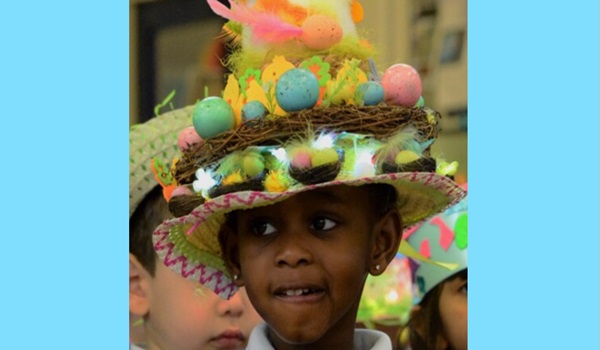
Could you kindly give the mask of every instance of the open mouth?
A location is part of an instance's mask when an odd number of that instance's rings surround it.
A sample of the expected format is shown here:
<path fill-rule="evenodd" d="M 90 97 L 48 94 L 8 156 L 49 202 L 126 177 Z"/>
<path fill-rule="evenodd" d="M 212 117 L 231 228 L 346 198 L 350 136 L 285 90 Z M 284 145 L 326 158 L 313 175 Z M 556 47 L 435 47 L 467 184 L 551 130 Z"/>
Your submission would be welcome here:
<path fill-rule="evenodd" d="M 280 296 L 293 297 L 295 297 L 303 295 L 310 295 L 318 293 L 323 291 L 322 289 L 308 288 L 301 288 L 299 289 L 287 289 L 277 293 L 276 294 Z"/>

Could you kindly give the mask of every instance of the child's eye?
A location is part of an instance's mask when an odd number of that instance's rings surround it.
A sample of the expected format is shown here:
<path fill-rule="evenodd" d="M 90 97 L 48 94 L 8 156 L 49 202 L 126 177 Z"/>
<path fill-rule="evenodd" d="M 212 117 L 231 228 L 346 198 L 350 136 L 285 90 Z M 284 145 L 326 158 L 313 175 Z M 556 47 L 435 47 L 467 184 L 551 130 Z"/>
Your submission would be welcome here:
<path fill-rule="evenodd" d="M 267 222 L 258 222 L 253 225 L 252 230 L 254 234 L 259 235 L 269 235 L 276 232 L 277 231 L 275 227 L 271 224 Z"/>
<path fill-rule="evenodd" d="M 468 295 L 468 284 L 466 283 L 461 287 L 460 292 L 465 294 Z"/>
<path fill-rule="evenodd" d="M 309 228 L 312 230 L 321 231 L 325 231 L 329 230 L 333 228 L 337 225 L 334 221 L 323 217 L 319 217 L 314 220 L 310 223 Z"/>

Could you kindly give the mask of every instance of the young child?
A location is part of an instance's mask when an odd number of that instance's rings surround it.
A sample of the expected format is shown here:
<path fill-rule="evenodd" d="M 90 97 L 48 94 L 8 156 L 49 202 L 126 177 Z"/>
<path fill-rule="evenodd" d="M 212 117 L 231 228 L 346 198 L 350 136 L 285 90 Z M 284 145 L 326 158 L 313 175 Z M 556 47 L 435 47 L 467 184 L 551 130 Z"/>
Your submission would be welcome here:
<path fill-rule="evenodd" d="M 215 13 L 239 23 L 227 23 L 226 29 L 241 45 L 229 59 L 231 72 L 222 97 L 212 96 L 197 102 L 190 122 L 201 139 L 186 149 L 172 170 L 161 172 L 161 177 L 172 178 L 174 189 L 168 205 L 176 217 L 161 224 L 153 234 L 154 248 L 163 263 L 184 277 L 202 284 L 224 298 L 232 297 L 238 288 L 245 287 L 252 304 L 265 321 L 252 332 L 247 349 L 391 349 L 391 340 L 383 332 L 355 329 L 357 311 L 367 274 L 380 275 L 397 253 L 404 228 L 420 222 L 462 199 L 465 192 L 443 173 L 436 173 L 437 166 L 428 149 L 437 136 L 439 114 L 431 109 L 417 106 L 421 91 L 418 75 L 411 66 L 401 65 L 389 69 L 377 82 L 377 72 L 371 71 L 372 81 L 366 79 L 372 47 L 359 37 L 353 25 L 363 13 L 350 8 L 357 1 L 230 1 L 230 9 L 216 1 L 208 0 Z"/>
<path fill-rule="evenodd" d="M 438 262 L 455 265 L 451 267 L 426 263 L 414 264 L 416 269 L 414 275 L 418 296 L 422 299 L 413 309 L 409 325 L 409 337 L 412 350 L 467 350 L 468 272 L 467 239 L 467 224 L 468 216 L 466 198 L 458 204 L 426 222 L 415 230 L 407 233 L 408 243 L 426 257 Z"/>
<path fill-rule="evenodd" d="M 137 327 L 142 327 L 145 334 L 147 349 L 184 350 L 225 349 L 244 349 L 251 330 L 261 320 L 243 291 L 229 300 L 221 299 L 209 290 L 194 282 L 184 279 L 158 261 L 152 246 L 151 233 L 161 222 L 171 217 L 161 187 L 157 185 L 150 170 L 148 159 L 154 155 L 170 157 L 176 153 L 175 143 L 179 131 L 185 126 L 191 111 L 187 109 L 165 114 L 155 118 L 142 125 L 135 126 L 130 133 L 130 244 L 129 267 L 130 313 L 142 317 L 143 323 Z M 132 349 L 140 349 L 141 344 L 131 344 Z"/>

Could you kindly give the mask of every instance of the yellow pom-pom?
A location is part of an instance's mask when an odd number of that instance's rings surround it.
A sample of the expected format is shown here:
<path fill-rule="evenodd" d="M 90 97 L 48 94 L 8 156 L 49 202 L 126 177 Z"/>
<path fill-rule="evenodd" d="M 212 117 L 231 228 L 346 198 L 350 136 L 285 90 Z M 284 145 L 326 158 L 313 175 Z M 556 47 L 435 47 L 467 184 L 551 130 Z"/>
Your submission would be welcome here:
<path fill-rule="evenodd" d="M 285 176 L 282 170 L 274 171 L 269 172 L 264 181 L 264 187 L 266 191 L 271 192 L 282 192 L 286 191 L 289 187 L 289 181 Z"/>
<path fill-rule="evenodd" d="M 222 185 L 230 185 L 240 183 L 244 181 L 244 178 L 241 176 L 240 171 L 237 171 L 225 177 L 222 182 Z"/>

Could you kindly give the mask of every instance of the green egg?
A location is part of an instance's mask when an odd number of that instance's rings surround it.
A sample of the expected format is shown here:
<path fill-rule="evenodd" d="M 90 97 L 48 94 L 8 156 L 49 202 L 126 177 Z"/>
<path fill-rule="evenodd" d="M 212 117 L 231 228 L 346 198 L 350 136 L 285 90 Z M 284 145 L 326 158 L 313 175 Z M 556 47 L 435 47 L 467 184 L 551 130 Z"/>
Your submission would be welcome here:
<path fill-rule="evenodd" d="M 419 159 L 420 157 L 415 153 L 411 151 L 405 150 L 399 152 L 395 158 L 396 165 L 397 164 L 405 164 Z"/>
<path fill-rule="evenodd" d="M 193 112 L 193 125 L 195 130 L 202 139 L 207 139 L 234 128 L 235 124 L 235 116 L 232 108 L 226 101 L 219 97 L 208 97 L 198 102 L 197 103 Z"/>
<path fill-rule="evenodd" d="M 251 177 L 255 177 L 264 171 L 265 167 L 264 163 L 261 158 L 262 157 L 256 156 L 248 156 L 243 159 L 242 164 L 242 168 L 245 174 Z"/>
<path fill-rule="evenodd" d="M 314 168 L 318 166 L 335 162 L 339 161 L 339 156 L 337 152 L 334 148 L 327 148 L 325 149 L 313 151 L 312 158 L 312 164 Z"/>

